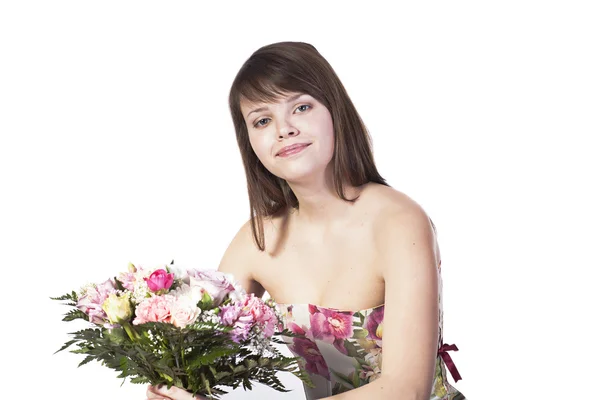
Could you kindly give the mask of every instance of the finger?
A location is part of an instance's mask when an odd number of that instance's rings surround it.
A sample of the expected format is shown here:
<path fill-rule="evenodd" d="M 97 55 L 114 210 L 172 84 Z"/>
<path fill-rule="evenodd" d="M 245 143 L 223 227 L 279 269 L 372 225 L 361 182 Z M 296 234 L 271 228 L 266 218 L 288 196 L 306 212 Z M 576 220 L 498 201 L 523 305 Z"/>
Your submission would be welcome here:
<path fill-rule="evenodd" d="M 157 388 L 153 386 L 149 385 L 147 389 L 146 394 L 148 400 L 168 400 L 165 396 L 164 394 L 157 393 Z"/>
<path fill-rule="evenodd" d="M 201 400 L 207 398 L 197 395 L 195 396 L 191 393 L 179 388 L 175 386 L 171 386 L 171 388 L 167 388 L 164 384 L 163 386 L 155 387 L 153 389 L 155 393 L 164 397 L 167 397 L 173 400 Z"/>

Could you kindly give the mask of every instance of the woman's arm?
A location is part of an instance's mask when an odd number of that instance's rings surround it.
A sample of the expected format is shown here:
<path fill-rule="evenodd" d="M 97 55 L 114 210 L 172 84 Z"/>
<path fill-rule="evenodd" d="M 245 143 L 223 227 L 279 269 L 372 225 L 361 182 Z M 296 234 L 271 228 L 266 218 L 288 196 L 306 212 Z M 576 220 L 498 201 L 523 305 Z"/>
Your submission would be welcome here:
<path fill-rule="evenodd" d="M 430 398 L 433 384 L 438 341 L 438 275 L 439 253 L 436 238 L 428 217 L 420 207 L 414 203 L 408 207 L 388 215 L 378 230 L 378 237 L 376 241 L 381 259 L 379 263 L 385 283 L 385 324 L 382 340 L 382 372 L 380 378 L 359 388 L 327 398 L 333 400 L 349 400 L 369 398 L 403 400 L 426 400 Z"/>
<path fill-rule="evenodd" d="M 264 295 L 265 290 L 260 283 L 255 280 L 253 272 L 256 264 L 257 252 L 258 250 L 254 244 L 250 219 L 240 228 L 228 246 L 222 258 L 218 268 L 219 271 L 232 274 L 236 280 L 240 283 L 247 293 L 253 293 L 260 298 Z"/>

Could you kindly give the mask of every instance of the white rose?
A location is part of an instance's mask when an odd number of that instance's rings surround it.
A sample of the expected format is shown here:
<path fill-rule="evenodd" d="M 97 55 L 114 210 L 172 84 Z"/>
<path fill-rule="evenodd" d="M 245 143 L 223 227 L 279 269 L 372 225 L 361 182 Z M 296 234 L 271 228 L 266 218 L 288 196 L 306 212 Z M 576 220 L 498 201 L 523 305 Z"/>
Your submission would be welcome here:
<path fill-rule="evenodd" d="M 203 293 L 203 289 L 197 286 L 193 286 L 184 283 L 175 290 L 175 295 L 179 298 L 185 298 L 191 303 L 195 305 L 202 299 Z"/>
<path fill-rule="evenodd" d="M 187 283 L 187 279 L 188 275 L 187 270 L 174 264 L 170 264 L 166 266 L 168 270 L 169 273 L 173 273 L 174 275 L 174 279 L 177 281 L 183 281 Z"/>

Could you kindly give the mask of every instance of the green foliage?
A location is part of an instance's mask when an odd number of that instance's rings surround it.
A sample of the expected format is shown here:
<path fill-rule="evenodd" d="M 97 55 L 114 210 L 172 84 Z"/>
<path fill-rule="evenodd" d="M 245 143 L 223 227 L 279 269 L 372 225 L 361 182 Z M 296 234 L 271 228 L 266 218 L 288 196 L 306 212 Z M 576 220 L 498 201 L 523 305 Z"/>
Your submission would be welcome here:
<path fill-rule="evenodd" d="M 73 309 L 66 313 L 64 319 L 63 317 L 63 321 L 71 321 L 76 319 L 80 319 L 89 320 L 89 317 L 82 311 L 77 309 Z"/>
<path fill-rule="evenodd" d="M 70 293 L 68 293 L 59 297 L 51 297 L 49 298 L 53 300 L 64 301 L 68 301 L 64 305 L 75 306 L 78 300 L 77 292 L 73 291 Z"/>
<path fill-rule="evenodd" d="M 213 308 L 213 301 L 211 297 L 208 293 L 209 292 L 204 292 L 202 298 L 198 304 L 198 307 L 202 310 L 200 311 L 205 311 L 210 309 Z"/>
<path fill-rule="evenodd" d="M 276 372 L 289 372 L 296 376 L 309 386 L 313 386 L 308 374 L 298 366 L 297 358 L 284 356 L 273 347 L 269 348 L 270 355 L 258 354 L 247 346 L 241 345 L 233 341 L 228 333 L 232 328 L 206 323 L 197 323 L 182 329 L 167 323 L 151 322 L 135 326 L 128 323 L 111 329 L 99 326 L 70 333 L 73 338 L 67 342 L 57 352 L 70 348 L 72 353 L 86 355 L 79 367 L 94 360 L 118 372 L 117 378 L 128 378 L 133 383 L 171 386 L 175 385 L 193 393 L 199 393 L 214 399 L 218 399 L 227 392 L 224 388 L 229 387 L 233 389 L 242 386 L 246 390 L 251 390 L 253 381 L 266 385 L 278 391 L 287 392 L 284 386 L 276 376 Z M 70 321 L 79 318 L 87 319 L 87 315 L 75 309 L 70 311 L 63 320 Z M 52 299 L 76 303 L 78 297 L 74 293 Z M 274 336 L 272 342 L 278 340 Z"/>

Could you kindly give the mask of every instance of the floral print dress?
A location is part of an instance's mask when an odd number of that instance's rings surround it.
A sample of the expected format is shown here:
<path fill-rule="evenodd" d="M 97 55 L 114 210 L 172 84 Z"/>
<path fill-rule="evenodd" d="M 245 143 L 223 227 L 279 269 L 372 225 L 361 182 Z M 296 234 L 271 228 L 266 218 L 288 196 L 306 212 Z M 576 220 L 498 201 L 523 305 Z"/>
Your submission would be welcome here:
<path fill-rule="evenodd" d="M 295 333 L 295 337 L 282 336 L 291 352 L 300 359 L 300 365 L 309 375 L 315 387 L 311 388 L 304 384 L 304 389 L 307 400 L 319 399 L 345 392 L 372 382 L 381 376 L 382 343 L 384 320 L 384 305 L 364 310 L 354 311 L 345 311 L 308 304 L 286 304 L 278 303 L 278 307 L 283 316 L 283 328 Z M 447 381 L 445 366 L 450 370 L 455 381 L 461 379 L 448 353 L 449 350 L 458 350 L 455 345 L 444 344 L 442 338 L 443 313 L 442 308 L 441 274 L 439 274 L 439 342 L 434 381 L 431 393 L 430 400 L 465 400 L 464 396 Z"/>

